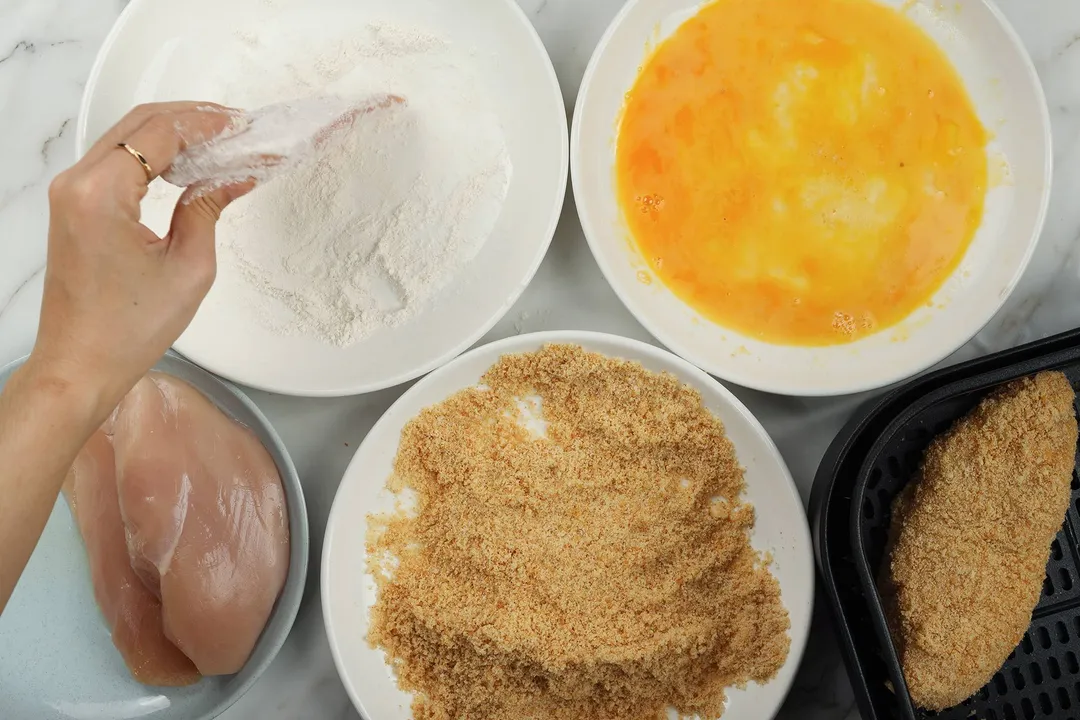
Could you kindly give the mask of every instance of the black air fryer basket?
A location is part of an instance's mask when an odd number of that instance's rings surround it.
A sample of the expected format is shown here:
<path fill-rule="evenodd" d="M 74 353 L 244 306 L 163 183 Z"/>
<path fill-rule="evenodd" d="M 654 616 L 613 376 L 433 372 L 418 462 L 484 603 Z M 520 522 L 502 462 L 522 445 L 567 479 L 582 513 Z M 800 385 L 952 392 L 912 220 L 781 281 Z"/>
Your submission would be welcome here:
<path fill-rule="evenodd" d="M 1062 370 L 1076 389 L 1080 389 L 1080 330 L 929 374 L 878 399 L 856 416 L 826 452 L 816 476 L 811 502 L 815 546 L 823 587 L 831 605 L 845 661 L 863 717 L 867 720 L 959 720 L 1080 719 L 1080 505 L 1080 483 L 1074 469 L 1073 498 L 1063 527 L 1052 546 L 1043 593 L 1026 636 L 988 685 L 958 707 L 936 713 L 913 708 L 887 628 L 874 580 L 883 561 L 892 500 L 913 476 L 930 441 L 1001 384 L 1045 370 Z"/>

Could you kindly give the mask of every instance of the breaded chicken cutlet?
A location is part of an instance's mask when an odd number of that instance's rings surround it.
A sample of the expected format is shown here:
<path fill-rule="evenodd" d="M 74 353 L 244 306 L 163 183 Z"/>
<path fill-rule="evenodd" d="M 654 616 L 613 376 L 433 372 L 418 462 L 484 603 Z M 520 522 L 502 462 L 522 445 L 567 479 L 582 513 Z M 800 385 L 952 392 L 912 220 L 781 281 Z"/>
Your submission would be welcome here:
<path fill-rule="evenodd" d="M 899 653 L 905 679 L 914 704 L 934 711 L 954 706 L 974 694 L 994 676 L 1023 637 L 1042 590 L 1051 543 L 1061 527 L 1070 501 L 1070 483 L 1077 443 L 1077 423 L 1073 409 L 1074 393 L 1062 372 L 1045 372 L 1007 384 L 981 402 L 975 409 L 930 443 L 920 472 L 893 501 L 890 552 L 879 579 L 891 635 Z"/>

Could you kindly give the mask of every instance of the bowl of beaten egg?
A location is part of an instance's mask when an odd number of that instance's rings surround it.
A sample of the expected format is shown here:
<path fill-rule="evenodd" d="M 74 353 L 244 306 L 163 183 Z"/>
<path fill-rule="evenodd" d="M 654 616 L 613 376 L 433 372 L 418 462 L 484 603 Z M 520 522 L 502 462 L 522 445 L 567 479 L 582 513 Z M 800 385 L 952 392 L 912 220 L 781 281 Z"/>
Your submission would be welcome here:
<path fill-rule="evenodd" d="M 1050 128 L 1046 102 L 1032 63 L 1007 21 L 985 0 L 942 3 L 908 0 L 630 0 L 603 37 L 587 69 L 575 112 L 570 151 L 574 190 L 583 229 L 600 268 L 627 308 L 664 344 L 710 373 L 747 387 L 793 395 L 835 395 L 881 387 L 928 368 L 971 339 L 1006 301 L 1034 251 L 1045 218 L 1051 175 Z"/>

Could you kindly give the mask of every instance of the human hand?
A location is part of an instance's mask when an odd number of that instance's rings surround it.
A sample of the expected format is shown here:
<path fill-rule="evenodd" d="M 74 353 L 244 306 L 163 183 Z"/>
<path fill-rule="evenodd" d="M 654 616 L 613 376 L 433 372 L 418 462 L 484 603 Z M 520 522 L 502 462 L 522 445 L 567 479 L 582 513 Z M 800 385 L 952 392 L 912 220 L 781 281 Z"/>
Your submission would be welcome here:
<path fill-rule="evenodd" d="M 41 318 L 36 343 L 27 365 L 50 380 L 77 389 L 100 416 L 107 414 L 138 379 L 152 367 L 189 324 L 213 282 L 216 273 L 215 224 L 225 206 L 250 190 L 253 183 L 245 182 L 194 195 L 189 188 L 175 208 L 169 233 L 160 238 L 140 223 L 140 202 L 146 194 L 150 178 L 138 160 L 117 144 L 123 142 L 142 153 L 155 176 L 166 170 L 184 147 L 211 139 L 228 127 L 232 116 L 223 108 L 205 103 L 163 103 L 136 107 L 98 141 L 75 166 L 60 174 L 50 186 L 50 231 Z"/>

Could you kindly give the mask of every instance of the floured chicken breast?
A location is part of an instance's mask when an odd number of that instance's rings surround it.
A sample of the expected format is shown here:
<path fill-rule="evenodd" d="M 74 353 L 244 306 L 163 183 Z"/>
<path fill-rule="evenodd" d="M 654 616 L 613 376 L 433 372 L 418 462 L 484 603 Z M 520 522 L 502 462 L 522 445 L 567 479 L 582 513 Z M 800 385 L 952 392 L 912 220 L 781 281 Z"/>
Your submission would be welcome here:
<path fill-rule="evenodd" d="M 85 543 L 96 600 L 112 632 L 112 639 L 135 679 L 145 684 L 159 686 L 184 686 L 198 682 L 200 674 L 192 663 L 164 634 L 161 602 L 140 580 L 131 567 L 118 500 L 113 450 L 106 433 L 98 430 L 77 457 L 65 481 L 64 490 Z"/>
<path fill-rule="evenodd" d="M 268 619 L 285 581 L 289 560 L 289 534 L 285 496 L 277 469 L 266 449 L 251 431 L 231 420 L 192 386 L 171 376 L 151 372 L 125 397 L 114 416 L 113 439 L 119 500 L 132 564 L 145 584 L 162 600 L 164 633 L 206 675 L 232 674 L 243 667 Z"/>

